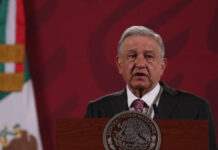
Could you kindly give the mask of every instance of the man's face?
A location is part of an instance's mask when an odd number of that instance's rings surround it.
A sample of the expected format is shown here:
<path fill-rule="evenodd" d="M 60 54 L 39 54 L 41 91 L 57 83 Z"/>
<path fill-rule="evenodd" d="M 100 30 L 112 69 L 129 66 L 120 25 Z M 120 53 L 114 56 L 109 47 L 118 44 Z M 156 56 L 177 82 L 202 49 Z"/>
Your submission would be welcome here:
<path fill-rule="evenodd" d="M 124 80 L 127 84 L 130 89 L 133 93 L 138 90 L 141 90 L 144 94 L 148 92 L 154 88 L 159 81 L 163 73 L 166 66 L 166 59 L 160 57 L 160 48 L 158 44 L 155 39 L 149 36 L 142 36 L 134 35 L 126 38 L 121 46 L 121 53 L 119 57 L 117 57 L 117 64 L 119 72 L 122 76 Z"/>

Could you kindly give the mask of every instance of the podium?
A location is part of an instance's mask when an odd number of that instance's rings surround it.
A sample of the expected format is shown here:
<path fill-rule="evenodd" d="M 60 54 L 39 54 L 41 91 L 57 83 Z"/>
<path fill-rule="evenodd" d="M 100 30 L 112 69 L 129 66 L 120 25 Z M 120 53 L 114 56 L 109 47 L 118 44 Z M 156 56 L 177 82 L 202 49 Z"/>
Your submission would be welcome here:
<path fill-rule="evenodd" d="M 66 118 L 56 119 L 56 150 L 104 150 L 103 141 L 103 132 L 106 125 L 109 119 L 92 119 Z M 161 138 L 162 142 L 161 143 L 160 150 L 191 150 L 195 149 L 200 150 L 208 150 L 208 146 L 209 142 L 208 137 L 208 120 L 155 120 L 159 127 L 161 132 Z"/>

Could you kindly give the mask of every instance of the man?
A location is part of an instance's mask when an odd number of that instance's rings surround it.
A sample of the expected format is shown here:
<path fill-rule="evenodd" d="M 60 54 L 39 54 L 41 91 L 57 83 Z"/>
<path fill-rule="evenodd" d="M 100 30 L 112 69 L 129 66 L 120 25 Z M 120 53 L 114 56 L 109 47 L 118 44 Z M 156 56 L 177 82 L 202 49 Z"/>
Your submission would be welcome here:
<path fill-rule="evenodd" d="M 122 91 L 105 96 L 89 103 L 87 107 L 87 112 L 85 113 L 85 117 L 90 118 L 110 118 L 123 111 L 130 110 L 135 110 L 143 112 L 155 119 L 184 119 L 205 120 L 209 120 L 209 144 L 210 150 L 216 150 L 216 140 L 214 123 L 210 107 L 207 101 L 206 101 L 201 98 L 189 93 L 171 88 L 166 85 L 160 80 L 168 62 L 164 56 L 165 54 L 164 45 L 161 37 L 153 31 L 143 26 L 133 26 L 127 29 L 126 29 L 121 38 L 118 45 L 118 54 L 116 61 L 119 72 L 127 85 L 125 89 Z"/>

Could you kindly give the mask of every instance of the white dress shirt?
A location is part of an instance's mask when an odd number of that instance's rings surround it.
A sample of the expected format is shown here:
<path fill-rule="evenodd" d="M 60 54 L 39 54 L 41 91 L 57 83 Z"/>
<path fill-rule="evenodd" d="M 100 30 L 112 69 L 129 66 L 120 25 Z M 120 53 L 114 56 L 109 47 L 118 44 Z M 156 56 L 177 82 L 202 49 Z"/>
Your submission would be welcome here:
<path fill-rule="evenodd" d="M 151 108 L 151 118 L 155 117 L 154 116 L 154 113 L 153 106 L 152 106 L 154 101 L 160 90 L 160 87 L 159 82 L 152 90 L 144 95 L 144 96 L 140 98 L 136 96 L 132 93 L 128 87 L 128 84 L 126 88 L 127 90 L 127 97 L 128 107 L 130 110 L 130 107 L 133 101 L 137 99 L 140 99 L 144 101 L 149 107 L 150 110 Z M 159 97 L 156 103 L 157 106 L 159 102 L 159 101 Z"/>

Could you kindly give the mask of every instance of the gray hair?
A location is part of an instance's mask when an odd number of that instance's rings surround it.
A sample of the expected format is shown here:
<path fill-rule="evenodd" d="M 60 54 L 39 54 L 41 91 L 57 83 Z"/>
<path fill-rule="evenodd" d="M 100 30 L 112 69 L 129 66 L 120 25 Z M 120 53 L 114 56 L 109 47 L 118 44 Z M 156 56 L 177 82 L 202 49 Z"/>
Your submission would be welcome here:
<path fill-rule="evenodd" d="M 128 28 L 127 28 L 122 35 L 118 44 L 118 56 L 121 57 L 121 46 L 123 42 L 127 37 L 135 35 L 146 36 L 150 36 L 156 40 L 160 48 L 160 54 L 161 58 L 163 58 L 165 54 L 165 50 L 164 46 L 163 41 L 160 35 L 156 33 L 152 30 L 146 27 L 142 26 L 132 26 Z"/>

